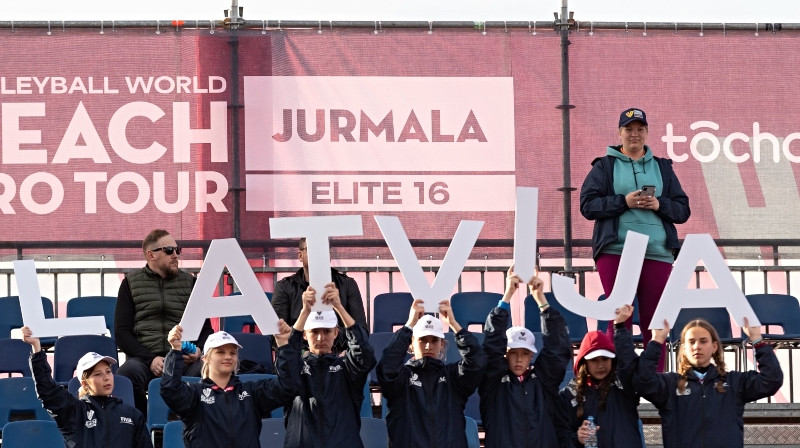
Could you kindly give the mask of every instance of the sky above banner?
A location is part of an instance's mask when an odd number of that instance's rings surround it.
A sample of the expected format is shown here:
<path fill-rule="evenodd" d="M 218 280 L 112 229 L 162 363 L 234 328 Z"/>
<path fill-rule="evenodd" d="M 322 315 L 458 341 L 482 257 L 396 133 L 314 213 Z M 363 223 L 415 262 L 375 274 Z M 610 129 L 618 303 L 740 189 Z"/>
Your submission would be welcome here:
<path fill-rule="evenodd" d="M 238 5 L 244 8 L 244 18 L 256 20 L 406 20 L 448 20 L 481 21 L 506 20 L 551 20 L 555 11 L 561 11 L 562 2 L 558 0 L 510 0 L 495 2 L 480 0 L 446 0 L 442 1 L 416 0 L 391 1 L 345 0 L 334 2 L 323 0 L 298 0 L 290 2 L 270 2 L 258 0 L 238 0 Z M 737 23 L 800 23 L 800 11 L 795 0 L 712 0 L 706 1 L 686 0 L 656 1 L 632 3 L 624 0 L 570 0 L 568 9 L 575 12 L 575 19 L 582 21 L 718 22 Z M 207 20 L 223 18 L 223 11 L 231 6 L 231 0 L 140 0 L 135 3 L 100 0 L 40 0 L 36 2 L 5 2 L 0 20 L 171 20 L 175 19 Z"/>

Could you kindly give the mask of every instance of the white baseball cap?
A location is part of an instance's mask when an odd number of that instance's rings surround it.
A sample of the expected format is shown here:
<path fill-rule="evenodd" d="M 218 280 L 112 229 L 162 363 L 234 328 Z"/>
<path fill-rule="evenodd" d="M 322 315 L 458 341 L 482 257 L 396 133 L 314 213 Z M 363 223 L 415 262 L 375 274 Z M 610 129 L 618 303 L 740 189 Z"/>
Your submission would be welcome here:
<path fill-rule="evenodd" d="M 104 361 L 111 365 L 117 364 L 117 361 L 113 357 L 101 355 L 95 352 L 89 352 L 82 356 L 79 360 L 77 364 L 76 371 L 76 377 L 80 380 L 86 370 L 90 369 L 100 362 Z"/>
<path fill-rule="evenodd" d="M 533 332 L 524 327 L 516 326 L 510 328 L 506 331 L 507 341 L 507 348 L 510 349 L 521 348 L 526 349 L 534 353 L 538 353 L 535 344 L 535 336 Z"/>
<path fill-rule="evenodd" d="M 327 311 L 315 311 L 311 313 L 305 323 L 304 330 L 311 330 L 319 328 L 333 328 L 337 326 L 338 322 L 336 314 L 332 309 Z"/>
<path fill-rule="evenodd" d="M 237 342 L 235 338 L 228 333 L 224 331 L 220 331 L 215 333 L 214 333 L 208 337 L 204 346 L 204 356 L 208 354 L 211 349 L 219 347 L 224 345 L 231 344 L 235 345 L 239 348 L 243 347 Z"/>
<path fill-rule="evenodd" d="M 421 318 L 420 318 L 413 328 L 413 337 L 420 338 L 431 335 L 440 338 L 444 338 L 443 330 L 441 321 L 436 317 L 429 315 L 425 315 Z"/>

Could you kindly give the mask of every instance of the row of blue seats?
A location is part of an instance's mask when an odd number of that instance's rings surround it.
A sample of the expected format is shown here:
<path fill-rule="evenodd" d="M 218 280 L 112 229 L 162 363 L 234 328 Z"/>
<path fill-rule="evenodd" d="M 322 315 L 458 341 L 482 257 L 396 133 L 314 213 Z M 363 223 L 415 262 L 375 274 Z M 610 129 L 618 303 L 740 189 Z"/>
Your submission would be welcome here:
<path fill-rule="evenodd" d="M 40 420 L 12 421 L 2 427 L 3 441 L 4 448 L 63 448 L 63 440 L 55 422 Z M 388 448 L 388 435 L 385 421 L 381 419 L 367 418 L 362 418 L 360 435 L 365 448 Z M 280 418 L 263 419 L 260 437 L 260 446 L 279 447 L 283 445 L 285 434 L 284 420 Z M 163 448 L 184 448 L 184 444 L 182 435 L 183 425 L 181 421 L 172 421 L 165 426 L 163 432 Z M 479 448 L 480 444 L 477 424 L 467 416 L 466 421 L 466 429 L 468 444 L 468 448 Z"/>

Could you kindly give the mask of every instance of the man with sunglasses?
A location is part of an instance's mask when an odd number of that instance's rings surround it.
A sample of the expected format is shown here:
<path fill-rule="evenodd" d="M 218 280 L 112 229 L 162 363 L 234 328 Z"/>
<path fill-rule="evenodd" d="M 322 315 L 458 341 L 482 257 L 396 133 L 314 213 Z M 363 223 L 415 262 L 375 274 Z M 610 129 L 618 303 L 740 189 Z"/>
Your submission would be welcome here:
<path fill-rule="evenodd" d="M 164 356 L 172 349 L 167 342 L 167 332 L 180 322 L 195 282 L 195 277 L 178 267 L 178 257 L 182 251 L 175 240 L 166 230 L 156 229 L 149 233 L 143 242 L 142 247 L 146 262 L 144 267 L 128 273 L 120 285 L 115 313 L 115 332 L 117 345 L 126 354 L 127 360 L 119 367 L 118 374 L 128 377 L 133 384 L 135 405 L 146 417 L 147 413 L 146 393 L 150 381 L 163 374 Z M 183 376 L 200 376 L 202 364 L 199 347 L 184 352 Z M 196 345 L 202 346 L 208 336 L 214 332 L 207 318 Z"/>

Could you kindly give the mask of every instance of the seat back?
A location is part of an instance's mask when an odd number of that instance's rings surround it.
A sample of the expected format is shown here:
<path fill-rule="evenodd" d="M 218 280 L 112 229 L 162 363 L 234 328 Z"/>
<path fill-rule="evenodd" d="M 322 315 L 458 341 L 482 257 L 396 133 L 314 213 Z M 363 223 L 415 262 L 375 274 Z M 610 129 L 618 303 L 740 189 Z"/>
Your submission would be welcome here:
<path fill-rule="evenodd" d="M 223 318 L 222 330 L 231 333 L 239 333 L 244 332 L 245 328 L 249 333 L 254 333 L 257 328 L 255 321 L 251 315 L 241 315 L 239 316 L 227 316 Z M 265 292 L 267 299 L 271 302 L 273 293 L 271 292 Z M 230 295 L 241 295 L 241 292 L 236 292 Z"/>
<path fill-rule="evenodd" d="M 33 379 L 30 377 L 13 377 L 11 378 L 0 378 L 0 427 L 11 421 L 27 419 L 44 420 L 52 420 L 44 408 L 36 393 Z"/>
<path fill-rule="evenodd" d="M 754 312 L 763 326 L 780 326 L 785 335 L 793 335 L 793 339 L 800 337 L 800 304 L 795 296 L 780 294 L 752 294 L 746 296 L 748 301 Z"/>
<path fill-rule="evenodd" d="M 112 395 L 122 400 L 126 404 L 135 407 L 134 397 L 132 384 L 129 378 L 121 375 L 114 375 L 114 387 L 112 393 Z M 80 386 L 80 381 L 77 377 L 73 377 L 69 380 L 67 388 L 70 393 L 77 397 Z"/>
<path fill-rule="evenodd" d="M 670 329 L 670 340 L 673 344 L 680 343 L 680 336 L 683 329 L 690 321 L 697 319 L 704 319 L 715 328 L 721 340 L 732 339 L 732 330 L 730 316 L 726 308 L 683 308 L 680 312 L 675 322 L 674 327 Z"/>
<path fill-rule="evenodd" d="M 553 292 L 546 292 L 545 296 L 549 305 L 558 311 L 564 317 L 569 333 L 570 340 L 574 346 L 580 344 L 583 338 L 588 331 L 587 321 L 585 317 L 572 312 L 568 310 L 558 303 Z M 538 306 L 534 298 L 529 294 L 525 299 L 524 303 L 525 307 L 525 327 L 535 332 L 541 332 L 541 317 Z"/>
<path fill-rule="evenodd" d="M 0 373 L 5 373 L 9 376 L 13 373 L 17 373 L 23 376 L 28 377 L 32 376 L 28 361 L 31 353 L 31 345 L 24 342 L 18 339 L 0 339 Z"/>
<path fill-rule="evenodd" d="M 178 416 L 167 406 L 160 394 L 161 384 L 161 378 L 155 378 L 148 383 L 147 422 L 147 426 L 151 432 L 155 429 L 163 429 L 166 424 L 170 421 L 177 420 Z M 181 381 L 188 382 L 200 382 L 200 377 L 183 377 Z"/>
<path fill-rule="evenodd" d="M 443 361 L 448 364 L 461 361 L 462 357 L 455 340 L 455 335 L 452 331 L 448 331 L 450 332 L 445 333 L 446 349 L 445 347 L 445 357 Z M 470 332 L 478 339 L 478 343 L 482 345 L 484 338 L 484 333 Z"/>
<path fill-rule="evenodd" d="M 95 352 L 102 355 L 116 357 L 117 349 L 116 343 L 110 337 L 98 335 L 78 335 L 76 336 L 64 336 L 57 339 L 54 349 L 54 360 L 53 375 L 55 380 L 60 384 L 66 386 L 74 375 L 78 360 L 88 352 Z M 115 364 L 111 366 L 112 372 L 116 373 L 117 365 Z"/>
<path fill-rule="evenodd" d="M 19 300 L 19 296 L 9 296 L 0 298 L 0 338 L 11 338 L 11 330 L 23 327 L 22 317 Z M 54 317 L 54 310 L 52 301 L 49 298 L 41 297 L 41 301 L 45 318 L 48 319 Z M 54 344 L 56 338 L 42 338 L 41 341 L 42 346 L 49 347 Z"/>
<path fill-rule="evenodd" d="M 373 414 L 371 398 L 371 394 L 369 385 L 369 381 L 364 383 L 363 394 L 363 398 L 361 407 L 360 412 L 360 417 L 365 418 L 372 418 Z"/>
<path fill-rule="evenodd" d="M 85 296 L 83 297 L 77 297 L 70 299 L 67 303 L 67 307 L 66 312 L 68 317 L 99 316 L 103 316 L 105 320 L 106 326 L 112 339 L 115 337 L 114 326 L 114 320 L 117 298 L 113 296 Z"/>
<path fill-rule="evenodd" d="M 465 328 L 475 324 L 480 325 L 482 330 L 489 313 L 498 303 L 502 299 L 503 295 L 498 293 L 486 292 L 461 292 L 452 295 L 450 301 L 454 316 L 461 325 Z"/>
<path fill-rule="evenodd" d="M 283 418 L 268 418 L 266 419 L 262 419 L 262 426 L 259 438 L 260 446 L 265 447 L 283 447 L 286 431 L 285 426 L 285 422 Z"/>
<path fill-rule="evenodd" d="M 403 325 L 407 322 L 410 308 L 413 302 L 413 298 L 411 294 L 406 292 L 399 292 L 397 293 L 386 293 L 375 295 L 373 306 L 372 333 L 388 332 L 391 333 L 395 325 Z"/>
<path fill-rule="evenodd" d="M 361 418 L 361 424 L 360 435 L 364 448 L 388 448 L 388 432 L 385 420 L 372 418 Z"/>
<path fill-rule="evenodd" d="M 15 421 L 7 423 L 2 429 L 2 446 L 5 448 L 64 448 L 64 440 L 62 435 L 54 421 L 34 420 L 27 420 L 25 421 Z"/>
<path fill-rule="evenodd" d="M 163 448 L 184 448 L 185 446 L 183 439 L 183 422 L 179 420 L 171 421 L 166 424 L 163 429 Z"/>
<path fill-rule="evenodd" d="M 273 357 L 270 336 L 254 333 L 240 333 L 230 333 L 242 347 L 239 351 L 239 361 L 248 360 L 259 364 L 265 368 L 265 373 L 273 373 Z"/>
<path fill-rule="evenodd" d="M 465 428 L 467 440 L 467 448 L 480 448 L 480 443 L 477 422 L 473 419 L 467 416 L 465 418 Z"/>
<path fill-rule="evenodd" d="M 390 332 L 380 332 L 376 333 L 369 334 L 369 340 L 370 344 L 373 349 L 376 360 L 376 365 L 382 358 L 383 352 L 386 347 L 393 336 L 394 333 Z M 369 384 L 373 385 L 377 385 L 377 381 L 376 368 L 373 368 L 370 374 Z"/>

